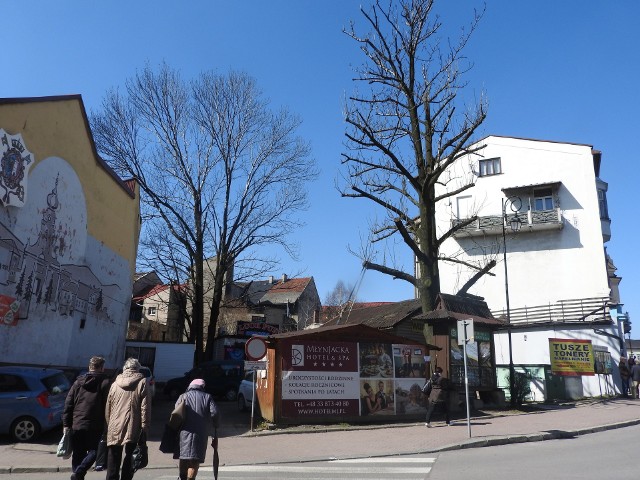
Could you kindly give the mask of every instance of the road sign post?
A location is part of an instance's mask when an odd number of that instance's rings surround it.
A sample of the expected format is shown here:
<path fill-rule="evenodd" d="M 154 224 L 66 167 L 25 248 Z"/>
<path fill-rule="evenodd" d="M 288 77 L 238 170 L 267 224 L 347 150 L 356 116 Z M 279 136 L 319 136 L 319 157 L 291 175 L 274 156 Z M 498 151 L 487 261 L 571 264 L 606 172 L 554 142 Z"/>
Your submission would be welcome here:
<path fill-rule="evenodd" d="M 461 320 L 457 322 L 458 332 L 458 344 L 463 346 L 464 378 L 465 376 L 465 394 L 467 418 L 468 435 L 471 439 L 470 414 L 469 383 L 468 377 L 467 356 L 467 342 L 474 341 L 474 337 L 473 320 Z"/>

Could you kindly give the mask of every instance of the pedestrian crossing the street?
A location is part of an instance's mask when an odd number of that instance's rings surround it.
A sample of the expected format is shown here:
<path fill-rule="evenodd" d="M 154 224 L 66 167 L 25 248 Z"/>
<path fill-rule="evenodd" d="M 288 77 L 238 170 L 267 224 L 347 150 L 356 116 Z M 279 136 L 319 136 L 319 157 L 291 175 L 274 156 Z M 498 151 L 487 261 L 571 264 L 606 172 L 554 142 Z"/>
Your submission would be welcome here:
<path fill-rule="evenodd" d="M 411 457 L 396 456 L 390 457 L 332 460 L 321 462 L 309 462 L 299 463 L 232 466 L 220 466 L 218 480 L 290 479 L 319 480 L 355 480 L 359 479 L 374 480 L 392 480 L 396 479 L 409 480 L 424 480 L 433 466 L 436 459 L 432 457 Z M 199 478 L 209 478 L 211 467 L 201 467 Z"/>

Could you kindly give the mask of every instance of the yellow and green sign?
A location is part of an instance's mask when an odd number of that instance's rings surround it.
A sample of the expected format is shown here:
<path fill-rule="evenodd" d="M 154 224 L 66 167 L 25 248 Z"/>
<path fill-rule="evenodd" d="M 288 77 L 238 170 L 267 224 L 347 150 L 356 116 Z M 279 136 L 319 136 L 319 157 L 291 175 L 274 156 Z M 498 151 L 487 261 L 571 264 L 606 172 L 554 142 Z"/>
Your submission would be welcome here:
<path fill-rule="evenodd" d="M 591 340 L 560 339 L 556 338 L 549 338 L 549 344 L 551 367 L 552 373 L 556 375 L 569 376 L 594 375 L 594 358 Z"/>

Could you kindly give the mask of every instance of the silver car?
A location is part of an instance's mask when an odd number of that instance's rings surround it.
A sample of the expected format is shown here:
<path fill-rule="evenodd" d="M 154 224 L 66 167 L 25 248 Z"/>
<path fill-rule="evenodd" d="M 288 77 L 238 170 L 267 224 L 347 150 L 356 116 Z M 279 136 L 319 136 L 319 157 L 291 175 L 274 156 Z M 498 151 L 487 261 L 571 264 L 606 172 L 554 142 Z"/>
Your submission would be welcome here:
<path fill-rule="evenodd" d="M 253 398 L 253 393 L 255 388 L 254 379 L 254 371 L 249 371 L 245 373 L 238 389 L 237 398 L 237 403 L 239 411 L 247 411 L 251 409 Z M 256 405 L 257 407 L 255 411 L 259 414 L 259 407 L 258 400 L 256 395 Z"/>

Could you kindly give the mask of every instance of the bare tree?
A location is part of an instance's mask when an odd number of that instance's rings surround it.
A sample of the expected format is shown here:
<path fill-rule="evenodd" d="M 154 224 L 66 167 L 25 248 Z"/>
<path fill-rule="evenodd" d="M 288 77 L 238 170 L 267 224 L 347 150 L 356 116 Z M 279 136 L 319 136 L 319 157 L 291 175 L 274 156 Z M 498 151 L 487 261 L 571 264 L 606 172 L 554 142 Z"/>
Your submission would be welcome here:
<path fill-rule="evenodd" d="M 345 33 L 358 43 L 366 58 L 354 81 L 367 85 L 366 93 L 355 92 L 347 101 L 345 117 L 348 125 L 346 134 L 348 151 L 343 156 L 346 184 L 340 188 L 343 196 L 367 199 L 383 209 L 386 218 L 371 225 L 368 241 L 359 254 L 365 268 L 381 272 L 413 284 L 419 293 L 424 311 L 432 310 L 440 287 L 438 261 L 462 261 L 440 257 L 440 245 L 455 232 L 474 221 L 476 217 L 461 221 L 446 232 L 436 232 L 436 203 L 459 194 L 474 185 L 470 178 L 461 186 L 447 192 L 437 188 L 453 180 L 456 162 L 482 149 L 481 145 L 473 146 L 473 135 L 486 117 L 486 103 L 482 97 L 471 106 L 465 105 L 461 93 L 466 85 L 462 77 L 471 67 L 462 53 L 484 12 L 475 12 L 469 27 L 462 30 L 457 44 L 440 38 L 441 21 L 434 9 L 435 0 L 377 0 L 369 11 L 361 10 L 369 32 L 359 35 L 353 21 Z M 416 259 L 419 275 L 406 271 L 385 259 L 377 260 L 375 242 L 395 242 L 408 246 Z M 466 264 L 475 270 L 482 271 L 485 265 Z"/>
<path fill-rule="evenodd" d="M 357 293 L 353 284 L 346 284 L 341 280 L 339 280 L 331 291 L 327 293 L 324 302 L 326 319 L 330 320 L 338 318 L 342 318 L 343 314 L 350 309 L 357 301 Z"/>
<path fill-rule="evenodd" d="M 307 183 L 316 177 L 316 168 L 307 143 L 296 134 L 301 121 L 286 110 L 272 111 L 253 78 L 243 73 L 230 72 L 224 76 L 206 71 L 190 82 L 183 81 L 178 72 L 163 63 L 156 72 L 148 66 L 127 81 L 124 95 L 112 89 L 103 100 L 102 112 L 92 114 L 91 121 L 97 149 L 118 173 L 135 177 L 141 186 L 143 206 L 143 254 L 149 266 L 154 266 L 171 281 L 189 284 L 191 336 L 195 340 L 197 361 L 212 358 L 218 318 L 227 282 L 232 280 L 234 270 L 240 277 L 264 274 L 275 266 L 277 258 L 261 256 L 258 247 L 276 244 L 295 259 L 296 247 L 287 242 L 287 235 L 302 224 L 297 218 L 299 212 L 307 207 Z"/>

